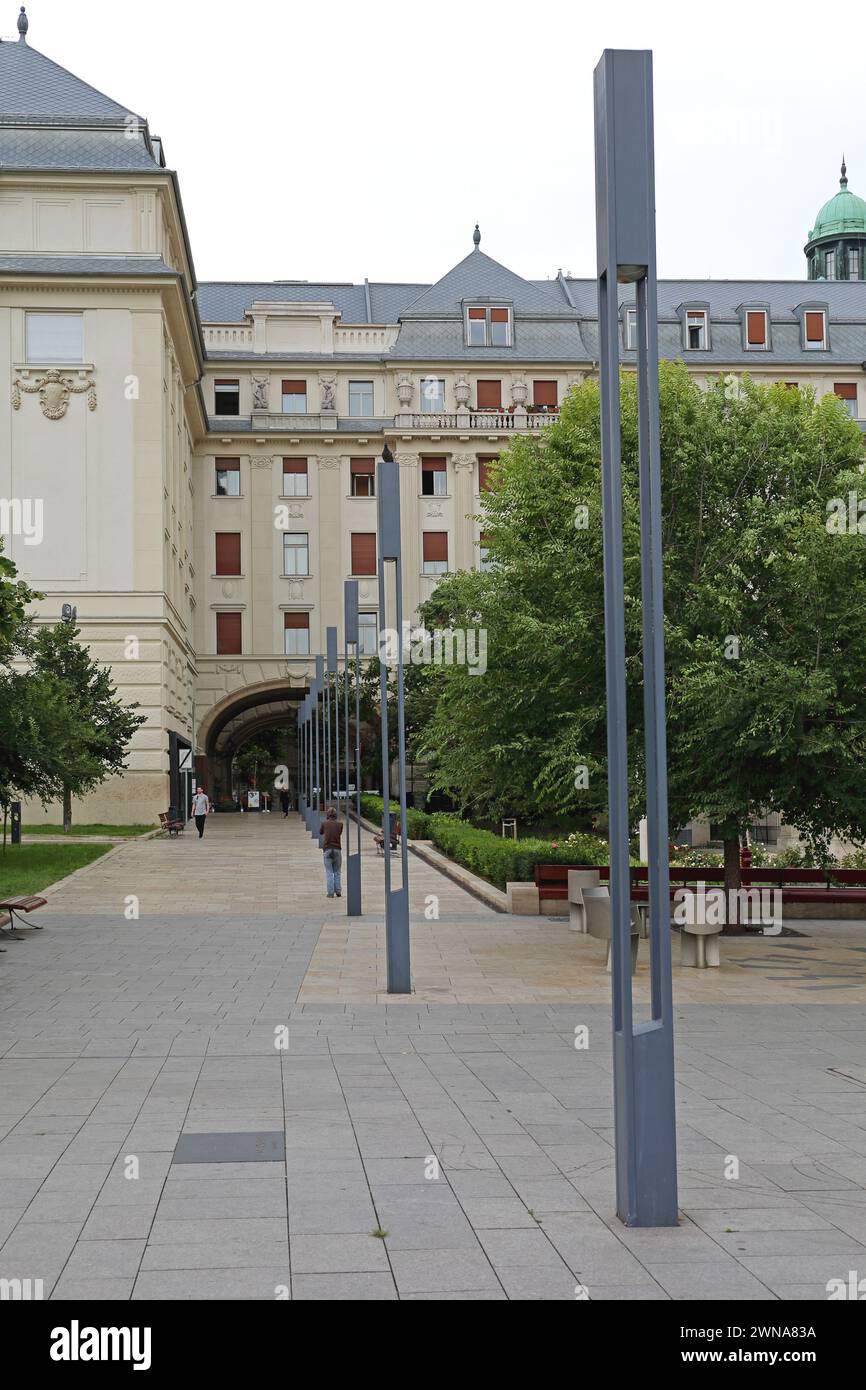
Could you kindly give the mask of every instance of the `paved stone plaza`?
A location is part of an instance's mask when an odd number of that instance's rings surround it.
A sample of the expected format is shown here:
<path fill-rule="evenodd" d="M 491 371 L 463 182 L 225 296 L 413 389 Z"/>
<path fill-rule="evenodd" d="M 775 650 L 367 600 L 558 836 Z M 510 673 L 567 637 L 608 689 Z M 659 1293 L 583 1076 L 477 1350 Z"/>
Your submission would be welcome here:
<path fill-rule="evenodd" d="M 415 996 L 393 1000 L 383 993 L 382 867 L 365 835 L 365 919 L 347 923 L 344 902 L 324 898 L 320 855 L 296 817 L 212 816 L 205 837 L 127 843 L 67 883 L 37 918 L 45 925 L 0 955 L 0 1278 L 40 1279 L 51 1298 L 312 1299 L 825 1299 L 828 1279 L 866 1276 L 866 923 L 797 923 L 803 937 L 724 942 L 722 969 L 699 972 L 675 967 L 681 1226 L 674 1230 L 628 1230 L 614 1216 L 609 991 L 600 943 L 571 934 L 563 920 L 512 918 L 492 912 L 418 859 L 410 858 Z M 248 1162 L 228 1148 L 238 1140 L 206 1140 L 235 1162 L 172 1162 L 180 1135 L 270 1136 Z M 647 971 L 643 944 L 635 997 L 645 999 Z M 423 918 L 432 895 L 439 899 L 440 921 Z M 579 1026 L 589 1026 L 589 1048 L 574 1047 Z M 126 920 L 133 894 L 139 900 L 140 920 Z"/>

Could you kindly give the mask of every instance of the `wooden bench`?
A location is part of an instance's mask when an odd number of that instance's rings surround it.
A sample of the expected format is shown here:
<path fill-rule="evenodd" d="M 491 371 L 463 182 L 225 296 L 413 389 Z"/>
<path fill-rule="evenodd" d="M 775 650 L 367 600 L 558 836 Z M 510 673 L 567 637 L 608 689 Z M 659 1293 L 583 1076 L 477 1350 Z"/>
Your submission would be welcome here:
<path fill-rule="evenodd" d="M 163 812 L 159 814 L 160 827 L 164 831 L 168 831 L 169 837 L 173 834 L 181 834 L 184 832 L 186 823 L 182 820 L 178 818 L 171 818 L 169 812 Z"/>
<path fill-rule="evenodd" d="M 16 921 L 16 913 L 20 915 L 26 915 L 47 904 L 47 899 L 36 896 L 21 896 L 0 901 L 0 912 L 5 912 L 9 914 L 10 924 L 8 931 L 0 929 L 3 935 L 7 935 L 17 940 L 24 940 L 17 934 Z M 44 929 L 35 923 L 25 923 L 25 927 L 40 930 Z"/>
<path fill-rule="evenodd" d="M 390 813 L 390 848 L 392 852 L 398 848 L 400 843 L 400 833 L 396 813 Z M 385 840 L 384 833 L 379 833 L 374 836 L 374 840 L 378 855 L 384 856 L 384 848 Z"/>

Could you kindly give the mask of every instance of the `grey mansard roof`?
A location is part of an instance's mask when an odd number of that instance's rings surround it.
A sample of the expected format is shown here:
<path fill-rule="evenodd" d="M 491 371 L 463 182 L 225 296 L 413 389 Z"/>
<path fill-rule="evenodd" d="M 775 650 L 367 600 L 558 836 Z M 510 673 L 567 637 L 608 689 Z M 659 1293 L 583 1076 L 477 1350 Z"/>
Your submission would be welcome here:
<path fill-rule="evenodd" d="M 314 302 L 331 302 L 340 311 L 345 322 L 356 324 L 368 322 L 364 286 L 335 282 L 205 282 L 200 284 L 197 297 L 200 315 L 203 322 L 226 324 L 243 322 L 250 307 L 256 301 L 299 303 Z"/>
<path fill-rule="evenodd" d="M 0 42 L 0 119 L 7 120 L 66 123 L 67 118 L 99 120 L 122 124 L 127 117 L 135 114 L 83 81 L 24 42 Z"/>
<path fill-rule="evenodd" d="M 24 275 L 85 277 L 98 276 L 165 276 L 177 279 L 179 274 L 158 257 L 134 256 L 64 256 L 60 255 L 0 254 L 0 275 Z"/>
<path fill-rule="evenodd" d="M 66 70 L 24 42 L 0 42 L 0 169 L 48 171 L 143 173 L 160 169 L 160 162 L 154 155 L 145 120 Z"/>
<path fill-rule="evenodd" d="M 476 248 L 443 277 L 404 309 L 402 317 L 428 317 L 455 316 L 462 320 L 463 305 L 466 300 L 493 301 L 511 304 L 515 313 L 574 316 L 558 288 L 552 283 L 549 289 L 543 283 L 526 281 Z"/>
<path fill-rule="evenodd" d="M 0 126 L 0 169 L 39 171 L 109 172 L 134 173 L 154 170 L 157 166 L 141 137 L 128 138 L 123 131 L 108 129 L 93 130 Z"/>

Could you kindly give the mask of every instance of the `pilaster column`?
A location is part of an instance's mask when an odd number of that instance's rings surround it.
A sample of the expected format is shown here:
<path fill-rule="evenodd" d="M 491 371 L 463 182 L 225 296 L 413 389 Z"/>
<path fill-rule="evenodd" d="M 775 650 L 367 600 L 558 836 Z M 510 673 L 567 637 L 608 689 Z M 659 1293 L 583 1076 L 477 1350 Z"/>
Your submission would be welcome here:
<path fill-rule="evenodd" d="M 473 475 L 475 459 L 472 454 L 458 454 L 453 456 L 452 463 L 455 481 L 455 501 L 454 524 L 455 531 L 453 567 L 465 570 L 472 569 L 477 557 L 474 547 L 475 525 L 474 518 Z"/>
<path fill-rule="evenodd" d="M 400 467 L 400 495 L 404 617 L 411 622 L 415 621 L 420 599 L 421 550 L 419 504 L 420 482 L 420 455 L 402 453 L 396 456 Z"/>
<path fill-rule="evenodd" d="M 249 639 L 252 654 L 270 654 L 273 648 L 274 638 L 274 609 L 276 605 L 274 560 L 279 555 L 277 574 L 282 573 L 282 558 L 277 547 L 283 543 L 274 526 L 273 459 L 270 455 L 250 457 L 250 544 L 246 564 L 250 616 Z"/>
<path fill-rule="evenodd" d="M 342 552 L 342 528 L 343 506 L 342 486 L 344 455 L 325 455 L 317 457 L 318 473 L 318 564 L 317 574 L 319 601 L 316 616 L 318 630 L 313 651 L 325 653 L 325 631 L 328 626 L 340 626 L 342 613 L 342 590 L 344 570 L 344 558 Z M 345 471 L 348 472 L 348 456 L 345 456 Z"/>

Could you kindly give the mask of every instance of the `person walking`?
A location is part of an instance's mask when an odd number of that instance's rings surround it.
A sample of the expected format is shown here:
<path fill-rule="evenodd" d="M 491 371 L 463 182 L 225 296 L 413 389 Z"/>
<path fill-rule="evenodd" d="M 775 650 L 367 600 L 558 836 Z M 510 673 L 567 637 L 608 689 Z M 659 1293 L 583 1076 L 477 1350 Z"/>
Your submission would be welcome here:
<path fill-rule="evenodd" d="M 282 789 L 280 792 L 280 803 L 284 819 L 288 817 L 290 801 L 288 789 Z"/>
<path fill-rule="evenodd" d="M 321 823 L 319 832 L 322 846 L 328 898 L 341 897 L 341 840 L 343 825 L 337 814 L 336 808 L 330 807 L 327 812 L 325 820 Z"/>
<path fill-rule="evenodd" d="M 203 837 L 206 818 L 210 810 L 210 805 L 209 800 L 202 787 L 198 786 L 195 793 L 192 806 L 194 819 L 198 832 L 199 840 Z"/>

